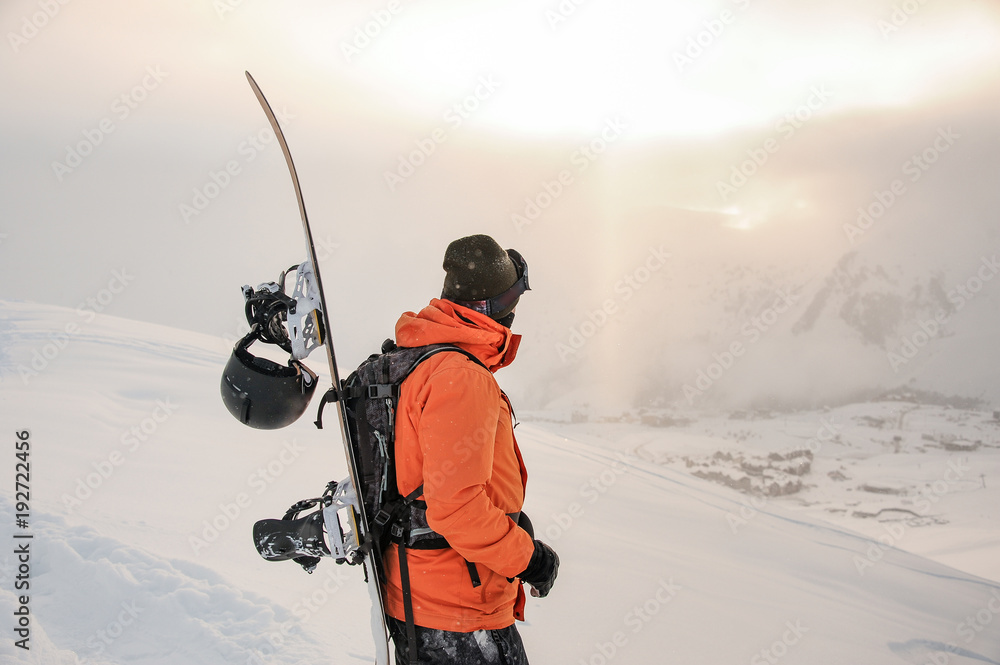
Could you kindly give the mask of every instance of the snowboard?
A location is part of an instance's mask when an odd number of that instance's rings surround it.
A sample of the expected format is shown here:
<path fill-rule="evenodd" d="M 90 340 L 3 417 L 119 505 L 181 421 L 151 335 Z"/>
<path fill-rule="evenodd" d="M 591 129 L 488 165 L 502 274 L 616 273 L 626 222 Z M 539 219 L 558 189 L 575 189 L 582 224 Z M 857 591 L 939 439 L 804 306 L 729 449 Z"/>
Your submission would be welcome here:
<path fill-rule="evenodd" d="M 321 325 L 317 328 L 326 339 L 319 339 L 326 351 L 334 389 L 339 391 L 341 387 L 331 332 L 331 324 L 314 243 L 299 180 L 287 142 L 273 110 L 252 75 L 247 70 L 246 77 L 269 122 L 283 153 L 291 178 L 297 200 L 308 257 L 321 305 L 318 313 L 321 318 Z M 385 619 L 384 580 L 381 558 L 375 548 L 366 548 L 363 562 L 368 590 L 371 601 L 371 628 L 374 640 L 376 665 L 390 665 L 388 630 Z M 356 488 L 362 486 L 359 482 L 357 465 L 354 456 L 344 399 L 337 401 L 342 442 L 347 460 L 351 483 Z M 355 501 L 354 508 L 360 521 L 354 533 L 356 544 L 360 547 L 369 534 L 369 520 L 362 501 Z"/>

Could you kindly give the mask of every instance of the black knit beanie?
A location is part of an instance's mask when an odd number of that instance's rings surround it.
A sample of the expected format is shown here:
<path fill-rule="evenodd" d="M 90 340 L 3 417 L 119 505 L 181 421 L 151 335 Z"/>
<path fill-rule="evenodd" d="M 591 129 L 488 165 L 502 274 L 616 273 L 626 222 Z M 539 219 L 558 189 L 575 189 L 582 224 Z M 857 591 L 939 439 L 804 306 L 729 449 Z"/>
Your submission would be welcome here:
<path fill-rule="evenodd" d="M 519 277 L 517 268 L 505 250 L 490 236 L 480 234 L 461 238 L 450 243 L 445 253 L 443 266 L 446 273 L 442 295 L 443 299 L 468 301 L 485 300 L 494 297 L 506 291 L 516 283 Z M 516 301 L 512 306 L 492 315 L 492 319 L 499 320 L 508 315 L 516 305 Z"/>

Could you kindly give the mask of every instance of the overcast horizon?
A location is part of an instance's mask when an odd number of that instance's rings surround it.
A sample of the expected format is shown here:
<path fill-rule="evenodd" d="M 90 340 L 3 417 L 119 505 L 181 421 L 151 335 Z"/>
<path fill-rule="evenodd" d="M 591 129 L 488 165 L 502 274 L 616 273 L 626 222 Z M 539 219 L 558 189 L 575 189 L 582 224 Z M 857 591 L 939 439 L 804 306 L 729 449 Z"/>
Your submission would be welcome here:
<path fill-rule="evenodd" d="M 16 0 L 1 7 L 0 85 L 4 88 L 0 278 L 15 287 L 5 297 L 70 307 L 80 317 L 107 313 L 232 338 L 243 328 L 240 285 L 268 281 L 304 256 L 291 182 L 243 73 L 250 70 L 282 118 L 318 241 L 341 363 L 349 366 L 376 347 L 402 311 L 419 309 L 440 292 L 443 247 L 457 236 L 483 232 L 523 252 L 532 268 L 532 288 L 517 318 L 530 362 L 552 385 L 572 384 L 579 359 L 632 376 L 652 366 L 635 347 L 653 347 L 657 372 L 669 372 L 674 394 L 777 298 L 778 290 L 800 289 L 801 304 L 755 352 L 775 362 L 766 347 L 804 331 L 807 310 L 849 254 L 892 275 L 883 288 L 901 298 L 884 320 L 860 319 L 849 334 L 830 325 L 801 352 L 815 354 L 828 338 L 843 341 L 844 370 L 864 373 L 876 358 L 871 383 L 893 376 L 884 357 L 930 313 L 930 301 L 913 304 L 911 291 L 963 281 L 995 245 L 1000 93 L 1000 8 L 993 3 L 725 1 L 714 2 L 538 3 L 300 3 L 292 7 L 226 0 L 163 7 L 108 0 L 86 4 Z M 963 313 L 970 329 L 997 330 L 994 294 Z M 672 258 L 646 275 L 642 268 L 656 251 Z"/>

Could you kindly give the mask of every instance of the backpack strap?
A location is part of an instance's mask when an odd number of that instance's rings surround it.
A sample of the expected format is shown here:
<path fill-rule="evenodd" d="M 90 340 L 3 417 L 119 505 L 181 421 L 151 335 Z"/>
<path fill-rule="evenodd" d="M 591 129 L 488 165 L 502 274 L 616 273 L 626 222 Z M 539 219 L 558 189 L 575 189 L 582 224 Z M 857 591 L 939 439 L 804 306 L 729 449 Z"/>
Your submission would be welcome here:
<path fill-rule="evenodd" d="M 410 664 L 418 664 L 415 623 L 407 553 L 410 536 L 410 526 L 408 518 L 403 524 L 395 524 L 390 527 L 391 536 L 397 543 L 398 557 L 400 572 L 400 581 L 403 600 L 405 625 L 407 640 L 407 659 Z M 472 562 L 466 561 L 472 583 L 474 588 L 481 586 L 481 582 L 476 565 Z M 422 484 L 403 499 L 401 505 L 407 508 L 423 491 Z M 397 516 L 400 511 L 396 509 L 392 514 Z M 386 515 L 386 511 L 381 511 L 380 516 Z M 389 517 L 393 521 L 396 517 Z"/>
<path fill-rule="evenodd" d="M 475 563 L 470 561 L 466 560 L 466 564 L 470 575 L 470 578 L 473 588 L 478 588 L 482 583 Z"/>
<path fill-rule="evenodd" d="M 415 623 L 410 585 L 409 567 L 408 567 L 405 542 L 400 542 L 399 547 L 399 557 L 400 577 L 403 599 L 405 624 L 407 640 L 407 661 L 411 664 L 418 664 Z M 407 526 L 403 531 L 407 539 L 409 530 Z"/>
<path fill-rule="evenodd" d="M 407 660 L 411 665 L 418 664 L 415 622 L 413 608 L 407 552 L 407 544 L 409 540 L 410 532 L 409 520 L 403 526 L 395 525 L 391 528 L 395 537 L 398 528 L 398 553 L 400 572 L 400 581 L 402 590 L 407 641 Z M 403 499 L 403 505 L 407 506 L 421 494 L 423 490 L 422 484 Z"/>
<path fill-rule="evenodd" d="M 489 371 L 489 369 L 479 358 L 472 353 L 454 344 L 450 344 L 442 343 L 443 344 L 428 345 L 427 352 L 416 359 L 410 369 L 410 373 L 422 362 L 441 352 L 456 352 L 463 355 L 478 365 Z"/>

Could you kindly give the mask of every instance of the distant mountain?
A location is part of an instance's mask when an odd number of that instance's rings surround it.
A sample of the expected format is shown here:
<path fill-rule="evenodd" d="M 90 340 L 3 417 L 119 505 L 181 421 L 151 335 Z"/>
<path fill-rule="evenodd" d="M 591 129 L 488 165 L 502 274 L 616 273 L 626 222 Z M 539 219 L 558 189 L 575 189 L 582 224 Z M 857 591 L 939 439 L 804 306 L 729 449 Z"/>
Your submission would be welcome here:
<path fill-rule="evenodd" d="M 533 382 L 525 397 L 540 405 L 581 405 L 613 411 L 628 405 L 805 408 L 867 399 L 889 391 L 919 391 L 925 399 L 1000 402 L 1000 391 L 989 368 L 1000 333 L 1000 285 L 993 283 L 1000 266 L 982 243 L 976 220 L 963 222 L 973 231 L 948 235 L 930 234 L 917 221 L 907 235 L 879 230 L 856 246 L 806 247 L 778 261 L 763 247 L 783 240 L 780 230 L 740 231 L 702 222 L 701 227 L 659 225 L 670 228 L 672 259 L 625 302 L 606 287 L 581 306 L 582 298 L 543 305 L 546 315 L 563 321 L 547 325 L 555 333 L 542 341 L 537 364 L 525 370 Z M 605 317 L 601 312 L 602 297 L 611 297 L 615 310 Z M 651 234 L 633 246 L 654 245 L 659 238 Z M 641 265 L 641 254 L 635 250 L 631 265 Z"/>

